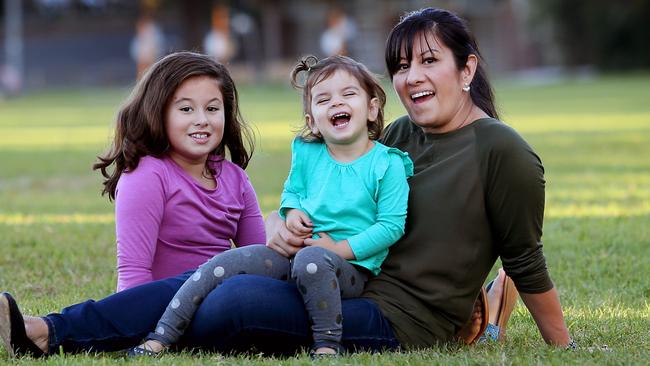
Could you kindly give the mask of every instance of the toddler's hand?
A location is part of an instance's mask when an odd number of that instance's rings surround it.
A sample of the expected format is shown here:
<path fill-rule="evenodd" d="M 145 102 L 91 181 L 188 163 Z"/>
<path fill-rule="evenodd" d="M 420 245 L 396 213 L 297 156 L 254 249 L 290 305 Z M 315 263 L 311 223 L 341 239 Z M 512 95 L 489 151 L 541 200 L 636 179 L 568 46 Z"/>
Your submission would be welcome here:
<path fill-rule="evenodd" d="M 347 239 L 337 242 L 334 241 L 328 234 L 323 232 L 318 232 L 320 233 L 315 233 L 320 237 L 316 239 L 308 238 L 303 241 L 306 246 L 316 246 L 321 247 L 330 251 L 336 254 L 342 258 L 348 260 L 352 260 L 356 259 Z"/>
<path fill-rule="evenodd" d="M 302 211 L 298 209 L 290 209 L 286 215 L 286 225 L 289 230 L 295 235 L 300 236 L 305 238 L 310 237 L 313 230 L 313 224 L 307 214 Z"/>

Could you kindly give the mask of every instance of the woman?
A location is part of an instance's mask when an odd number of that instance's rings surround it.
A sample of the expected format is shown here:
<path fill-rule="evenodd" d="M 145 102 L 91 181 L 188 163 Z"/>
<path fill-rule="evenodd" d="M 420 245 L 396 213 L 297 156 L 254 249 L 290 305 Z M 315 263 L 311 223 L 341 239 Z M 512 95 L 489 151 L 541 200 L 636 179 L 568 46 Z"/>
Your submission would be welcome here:
<path fill-rule="evenodd" d="M 543 167 L 534 152 L 517 133 L 498 120 L 490 85 L 480 61 L 480 54 L 475 41 L 462 21 L 449 11 L 428 8 L 408 14 L 390 33 L 386 49 L 386 63 L 394 88 L 409 115 L 392 123 L 385 132 L 383 143 L 408 152 L 415 164 L 415 174 L 411 179 L 406 235 L 392 247 L 379 276 L 368 282 L 364 295 L 372 301 L 367 310 L 387 319 L 400 345 L 408 347 L 426 347 L 438 342 L 451 340 L 470 315 L 476 294 L 497 257 L 501 258 L 505 271 L 513 280 L 547 344 L 568 345 L 570 341 L 557 294 L 547 272 L 541 242 L 544 201 Z M 302 245 L 275 219 L 267 219 L 268 245 L 286 255 L 291 255 Z M 493 313 L 500 309 L 500 304 L 494 304 Z M 497 284 L 503 285 L 502 273 Z M 496 313 L 489 316 L 494 322 Z"/>
<path fill-rule="evenodd" d="M 408 151 L 415 164 L 415 174 L 410 181 L 411 192 L 405 236 L 393 246 L 382 267 L 382 273 L 370 280 L 362 298 L 343 301 L 343 346 L 349 349 L 389 349 L 426 347 L 454 339 L 456 331 L 470 318 L 477 293 L 497 257 L 501 258 L 505 271 L 514 280 L 546 343 L 565 347 L 570 341 L 557 294 L 547 272 L 540 242 L 544 202 L 543 168 L 537 156 L 516 132 L 497 120 L 490 85 L 481 66 L 478 47 L 463 22 L 455 14 L 439 9 L 424 9 L 409 14 L 391 31 L 386 50 L 386 62 L 395 89 L 408 113 L 388 127 L 383 143 Z M 226 351 L 251 349 L 289 353 L 310 345 L 309 321 L 295 285 L 271 279 L 247 275 L 230 278 L 205 298 L 181 343 L 186 346 Z M 134 346 L 153 326 L 187 275 L 151 283 L 118 293 L 96 303 L 89 302 L 73 306 L 47 317 L 58 326 L 49 330 L 41 318 L 28 318 L 24 327 L 17 321 L 10 326 L 25 344 L 35 342 L 42 351 L 56 352 L 61 345 L 65 351 L 112 350 Z M 289 257 L 302 247 L 302 240 L 292 235 L 275 214 L 267 219 L 267 246 Z M 494 323 L 497 314 L 507 317 L 498 301 L 504 290 L 505 277 L 501 272 L 490 293 L 490 320 Z"/>

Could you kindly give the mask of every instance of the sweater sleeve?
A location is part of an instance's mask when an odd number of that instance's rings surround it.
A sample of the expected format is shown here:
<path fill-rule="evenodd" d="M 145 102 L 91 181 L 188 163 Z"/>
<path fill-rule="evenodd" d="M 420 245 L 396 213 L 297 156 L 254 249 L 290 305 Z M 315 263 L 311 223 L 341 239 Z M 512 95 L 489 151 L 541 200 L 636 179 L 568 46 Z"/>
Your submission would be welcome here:
<path fill-rule="evenodd" d="M 375 223 L 362 232 L 347 239 L 356 260 L 362 260 L 376 254 L 394 244 L 404 233 L 405 222 L 406 218 L 409 188 L 407 178 L 413 175 L 413 164 L 406 154 L 391 148 L 386 160 L 387 164 L 384 168 L 380 167 L 384 171 L 378 182 L 377 195 L 377 215 Z"/>
<path fill-rule="evenodd" d="M 266 239 L 265 236 L 264 222 L 254 189 L 247 175 L 242 172 L 243 177 L 243 192 L 242 196 L 244 204 L 244 209 L 240 217 L 237 228 L 237 232 L 235 236 L 235 246 L 244 246 L 254 244 L 264 244 Z"/>
<path fill-rule="evenodd" d="M 121 291 L 153 280 L 152 273 L 152 266 L 157 244 L 159 230 L 163 216 L 165 204 L 165 192 L 162 174 L 154 169 L 155 164 L 146 164 L 141 160 L 139 167 L 131 172 L 122 174 L 119 180 L 115 206 L 117 249 L 117 262 L 118 278 L 117 291 Z"/>
<path fill-rule="evenodd" d="M 551 289 L 553 285 L 548 274 L 541 241 L 544 209 L 545 191 L 544 169 L 539 158 L 522 138 L 507 126 L 505 130 L 501 130 L 498 136 L 490 136 L 498 140 L 489 155 L 487 178 L 487 196 L 486 203 L 492 229 L 498 246 L 497 249 L 505 271 L 513 280 L 519 291 L 525 293 L 540 293 Z"/>
<path fill-rule="evenodd" d="M 296 208 L 301 209 L 300 200 L 300 192 L 304 192 L 302 176 L 301 166 L 297 157 L 299 155 L 298 150 L 301 150 L 305 143 L 298 137 L 293 140 L 291 148 L 292 152 L 291 168 L 290 169 L 289 174 L 284 184 L 284 188 L 281 197 L 281 201 L 280 208 L 278 212 L 279 215 L 283 220 L 286 219 L 286 213 L 289 209 Z M 302 159 L 305 159 L 305 156 L 301 156 Z"/>

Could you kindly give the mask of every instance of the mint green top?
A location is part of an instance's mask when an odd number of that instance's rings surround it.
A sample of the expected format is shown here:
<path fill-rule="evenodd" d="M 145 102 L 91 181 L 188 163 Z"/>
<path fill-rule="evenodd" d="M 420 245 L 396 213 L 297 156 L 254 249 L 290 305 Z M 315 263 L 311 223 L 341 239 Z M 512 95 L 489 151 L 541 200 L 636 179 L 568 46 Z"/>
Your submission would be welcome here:
<path fill-rule="evenodd" d="M 413 175 L 413 164 L 407 154 L 395 148 L 390 148 L 378 142 L 374 142 L 375 146 L 367 153 L 351 162 L 341 163 L 331 157 L 324 142 L 307 142 L 297 137 L 292 144 L 292 162 L 290 172 L 284 186 L 279 213 L 284 220 L 287 209 L 293 208 L 300 209 L 310 217 L 314 225 L 314 233 L 327 232 L 336 242 L 347 239 L 356 259 L 349 262 L 366 268 L 376 275 L 380 273 L 380 267 L 388 253 L 388 247 L 397 241 L 404 233 L 409 189 L 407 178 Z"/>

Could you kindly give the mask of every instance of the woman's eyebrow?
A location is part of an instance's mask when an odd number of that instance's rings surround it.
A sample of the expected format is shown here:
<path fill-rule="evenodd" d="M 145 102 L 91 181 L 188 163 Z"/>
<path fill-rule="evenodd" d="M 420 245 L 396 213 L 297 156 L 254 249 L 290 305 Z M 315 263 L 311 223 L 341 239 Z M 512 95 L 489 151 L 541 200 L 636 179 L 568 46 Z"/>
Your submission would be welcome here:
<path fill-rule="evenodd" d="M 421 57 L 428 53 L 437 53 L 441 52 L 437 49 L 435 48 L 428 48 L 420 53 L 420 55 Z"/>

